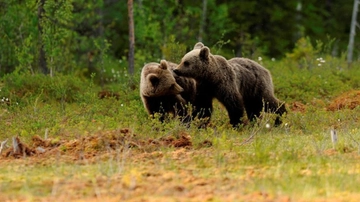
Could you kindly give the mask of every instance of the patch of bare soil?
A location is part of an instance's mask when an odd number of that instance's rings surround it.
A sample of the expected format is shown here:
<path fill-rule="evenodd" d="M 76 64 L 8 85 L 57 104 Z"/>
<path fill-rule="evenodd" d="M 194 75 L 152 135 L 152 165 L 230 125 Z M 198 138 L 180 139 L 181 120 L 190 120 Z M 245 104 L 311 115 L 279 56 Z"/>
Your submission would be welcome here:
<path fill-rule="evenodd" d="M 98 92 L 98 97 L 101 99 L 110 98 L 112 97 L 116 99 L 117 100 L 121 99 L 120 98 L 120 95 L 118 93 L 110 91 L 103 90 L 103 91 Z"/>
<path fill-rule="evenodd" d="M 331 102 L 327 108 L 327 110 L 331 111 L 335 111 L 343 109 L 353 109 L 358 106 L 360 105 L 360 91 L 358 90 L 354 90 L 352 91 L 346 92 L 337 97 Z"/>
<path fill-rule="evenodd" d="M 129 129 L 125 128 L 120 130 L 105 131 L 71 140 L 44 139 L 39 136 L 33 136 L 29 145 L 25 144 L 19 137 L 13 137 L 12 140 L 13 141 L 12 146 L 6 149 L 2 148 L 1 152 L 2 154 L 0 159 L 17 158 L 28 157 L 32 156 L 36 157 L 56 155 L 64 155 L 72 157 L 75 160 L 88 159 L 107 152 L 117 150 L 122 150 L 125 148 L 136 148 L 142 151 L 150 152 L 157 150 L 161 147 L 192 148 L 193 145 L 190 137 L 187 133 L 182 132 L 176 136 L 168 136 L 157 139 L 141 139 Z M 209 142 L 204 142 L 204 146 L 208 146 L 212 143 L 208 141 Z"/>
<path fill-rule="evenodd" d="M 291 111 L 295 112 L 299 112 L 304 113 L 306 110 L 306 105 L 300 102 L 294 101 L 296 102 L 291 103 L 289 107 L 290 107 Z"/>
<path fill-rule="evenodd" d="M 126 157 L 126 163 L 130 165 L 127 172 L 120 171 L 109 174 L 100 172 L 92 178 L 85 178 L 73 176 L 69 177 L 56 176 L 52 179 L 39 180 L 39 191 L 45 188 L 51 188 L 51 194 L 37 195 L 35 190 L 29 195 L 15 196 L 0 191 L 0 201 L 77 201 L 81 202 L 102 201 L 164 202 L 169 201 L 261 201 L 277 201 L 285 202 L 294 201 L 294 198 L 280 194 L 274 194 L 263 191 L 246 191 L 245 187 L 251 184 L 254 173 L 263 172 L 255 167 L 245 167 L 247 175 L 235 177 L 226 174 L 220 169 L 213 169 L 209 171 L 206 162 L 214 158 L 211 141 L 206 140 L 201 143 L 194 145 L 190 136 L 185 131 L 173 136 L 167 136 L 156 139 L 144 139 L 127 128 L 118 130 L 104 131 L 70 140 L 64 139 L 45 139 L 38 136 L 33 137 L 30 143 L 26 144 L 17 137 L 13 138 L 18 145 L 15 150 L 13 146 L 4 150 L 0 158 L 0 162 L 4 164 L 12 163 L 16 158 L 16 165 L 23 163 L 24 170 L 33 163 L 41 163 L 45 160 L 51 159 L 52 163 L 59 160 L 77 163 L 81 163 L 83 159 L 98 161 L 100 157 L 110 155 L 114 152 L 133 148 L 131 156 Z M 193 163 L 194 157 L 204 157 L 204 167 L 197 168 Z M 235 154 L 223 154 L 230 162 Z M 171 147 L 176 148 L 165 153 L 161 148 Z M 20 160 L 26 155 L 26 161 Z M 59 159 L 57 155 L 62 155 Z"/>

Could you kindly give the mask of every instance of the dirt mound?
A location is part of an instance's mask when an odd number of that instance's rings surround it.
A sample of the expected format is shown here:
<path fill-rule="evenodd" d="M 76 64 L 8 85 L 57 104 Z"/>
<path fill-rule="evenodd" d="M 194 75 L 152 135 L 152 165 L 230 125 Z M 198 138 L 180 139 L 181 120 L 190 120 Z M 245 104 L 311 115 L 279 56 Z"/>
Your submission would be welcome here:
<path fill-rule="evenodd" d="M 354 90 L 352 91 L 346 92 L 337 97 L 331 102 L 327 108 L 327 110 L 331 111 L 335 111 L 343 109 L 353 109 L 358 106 L 360 105 L 360 91 L 358 90 Z"/>
<path fill-rule="evenodd" d="M 120 95 L 119 94 L 115 92 L 109 91 L 103 90 L 105 91 L 102 91 L 98 92 L 98 97 L 101 99 L 109 98 L 113 97 L 117 100 L 118 100 L 120 99 Z"/>
<path fill-rule="evenodd" d="M 305 105 L 300 102 L 294 101 L 296 102 L 291 103 L 291 105 L 289 106 L 291 110 L 291 111 L 296 112 L 300 112 L 302 113 L 306 111 L 306 105 Z"/>
<path fill-rule="evenodd" d="M 141 139 L 129 129 L 125 128 L 125 129 L 98 132 L 95 134 L 80 137 L 72 140 L 44 139 L 39 136 L 32 137 L 31 143 L 28 145 L 21 141 L 19 137 L 14 137 L 12 147 L 6 149 L 2 152 L 2 158 L 20 158 L 26 156 L 42 156 L 58 154 L 69 155 L 74 157 L 74 159 L 85 158 L 90 158 L 105 152 L 118 150 L 122 151 L 129 148 L 138 148 L 140 151 L 149 152 L 157 150 L 162 147 L 189 148 L 193 146 L 190 135 L 184 132 L 181 132 L 175 136 L 167 136 L 156 139 Z M 80 152 L 83 155 L 79 155 Z"/>

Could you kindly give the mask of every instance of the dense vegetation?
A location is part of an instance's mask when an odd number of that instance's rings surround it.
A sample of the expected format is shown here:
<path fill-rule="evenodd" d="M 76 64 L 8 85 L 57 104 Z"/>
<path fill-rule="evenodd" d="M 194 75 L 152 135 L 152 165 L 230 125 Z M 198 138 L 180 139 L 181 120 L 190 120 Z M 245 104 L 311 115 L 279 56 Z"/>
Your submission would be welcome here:
<path fill-rule="evenodd" d="M 309 0 L 305 2 L 297 0 L 272 1 L 268 0 L 252 1 L 228 1 L 214 0 L 192 1 L 187 0 L 179 1 L 175 0 L 167 1 L 163 0 L 149 1 L 134 1 L 135 43 L 135 67 L 138 71 L 145 62 L 156 61 L 162 58 L 178 62 L 184 52 L 190 48 L 198 41 L 202 41 L 216 52 L 228 57 L 239 56 L 254 58 L 259 56 L 280 59 L 293 49 L 295 44 L 299 39 L 309 37 L 313 46 L 320 42 L 330 45 L 326 49 L 332 56 L 341 56 L 346 50 L 348 42 L 353 1 L 348 0 L 342 1 L 338 0 L 326 1 Z M 96 73 L 96 80 L 105 82 L 106 78 L 112 77 L 110 69 L 124 73 L 127 68 L 127 58 L 129 49 L 128 40 L 128 25 L 127 4 L 125 0 L 116 1 L 110 0 L 97 0 L 89 2 L 81 0 L 61 1 L 48 0 L 30 1 L 9 0 L 0 2 L 0 48 L 0 76 L 15 71 L 42 72 L 48 74 L 54 74 L 59 73 L 90 77 L 91 73 Z M 355 47 L 355 56 L 359 50 Z"/>

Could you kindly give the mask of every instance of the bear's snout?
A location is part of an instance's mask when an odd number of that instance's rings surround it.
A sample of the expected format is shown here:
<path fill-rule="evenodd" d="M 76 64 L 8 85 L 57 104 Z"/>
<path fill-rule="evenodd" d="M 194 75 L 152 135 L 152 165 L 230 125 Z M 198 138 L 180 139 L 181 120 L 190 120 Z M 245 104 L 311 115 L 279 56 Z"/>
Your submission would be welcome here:
<path fill-rule="evenodd" d="M 174 69 L 173 71 L 176 75 L 181 76 L 182 76 L 181 73 L 181 71 L 177 69 Z"/>

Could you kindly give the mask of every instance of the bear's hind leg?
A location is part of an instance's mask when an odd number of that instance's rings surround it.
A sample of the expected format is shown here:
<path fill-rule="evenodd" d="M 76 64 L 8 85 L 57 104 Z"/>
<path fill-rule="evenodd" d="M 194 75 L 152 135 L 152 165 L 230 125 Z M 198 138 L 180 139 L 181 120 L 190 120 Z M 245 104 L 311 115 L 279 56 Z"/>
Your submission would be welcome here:
<path fill-rule="evenodd" d="M 256 120 L 256 118 L 260 117 L 262 109 L 263 109 L 263 102 L 260 100 L 252 100 L 245 102 L 245 108 L 247 115 L 248 118 L 250 122 L 252 122 Z"/>

